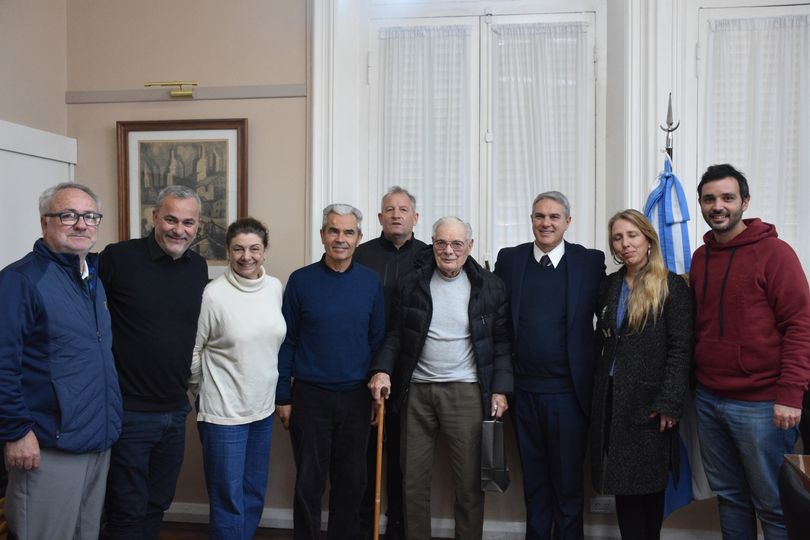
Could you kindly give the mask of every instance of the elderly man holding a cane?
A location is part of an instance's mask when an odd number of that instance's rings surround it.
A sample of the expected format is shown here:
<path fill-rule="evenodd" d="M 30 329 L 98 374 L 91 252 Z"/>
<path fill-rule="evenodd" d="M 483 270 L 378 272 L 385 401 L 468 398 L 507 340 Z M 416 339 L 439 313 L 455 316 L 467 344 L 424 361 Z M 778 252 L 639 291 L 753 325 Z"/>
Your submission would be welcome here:
<path fill-rule="evenodd" d="M 384 343 L 374 360 L 369 388 L 378 404 L 391 393 L 393 410 L 401 413 L 404 506 L 406 537 L 410 540 L 427 540 L 431 538 L 430 515 L 430 485 L 436 434 L 442 432 L 448 443 L 455 487 L 455 513 L 456 539 L 480 539 L 482 535 L 484 495 L 481 489 L 480 463 L 481 427 L 484 417 L 501 417 L 508 407 L 505 394 L 512 392 L 513 382 L 507 314 L 508 307 L 505 287 L 501 280 L 481 267 L 470 255 L 473 243 L 471 226 L 455 217 L 444 217 L 433 225 L 433 245 L 414 256 L 414 271 L 402 277 L 397 286 L 390 325 Z"/>

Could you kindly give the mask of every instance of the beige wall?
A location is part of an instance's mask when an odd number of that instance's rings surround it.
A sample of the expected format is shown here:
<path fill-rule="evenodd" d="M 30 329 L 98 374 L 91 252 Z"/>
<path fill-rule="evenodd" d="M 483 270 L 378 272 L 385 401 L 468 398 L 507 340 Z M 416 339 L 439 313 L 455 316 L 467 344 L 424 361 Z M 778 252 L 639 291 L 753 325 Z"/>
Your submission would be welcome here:
<path fill-rule="evenodd" d="M 68 0 L 67 13 L 67 89 L 77 91 L 103 91 L 141 88 L 145 81 L 187 79 L 198 80 L 201 86 L 244 86 L 306 83 L 306 0 L 243 0 L 224 2 L 219 0 L 131 1 Z M 116 121 L 128 120 L 248 118 L 248 213 L 270 225 L 271 241 L 267 270 L 285 282 L 291 272 L 305 263 L 306 139 L 306 98 L 265 99 L 71 105 L 67 107 L 68 135 L 79 140 L 79 159 L 75 178 L 96 188 L 105 203 L 105 224 L 99 236 L 99 247 L 117 240 Z M 272 455 L 269 506 L 290 508 L 294 471 L 287 435 L 277 422 Z M 192 414 L 188 421 L 187 454 L 177 491 L 176 502 L 207 503 L 201 460 L 200 446 Z"/>
<path fill-rule="evenodd" d="M 64 102 L 64 94 L 66 87 L 66 0 L 0 0 L 0 119 L 27 126 L 64 135 L 67 127 L 67 114 Z"/>
<path fill-rule="evenodd" d="M 203 86 L 233 86 L 307 83 L 306 0 L 179 0 L 99 1 L 87 0 L 0 0 L 0 73 L 4 82 L 0 98 L 0 119 L 62 133 L 79 139 L 79 162 L 75 177 L 97 189 L 104 202 L 104 219 L 98 247 L 117 240 L 116 120 L 220 118 L 248 118 L 249 213 L 269 224 L 272 233 L 268 271 L 285 281 L 292 270 L 306 263 L 305 238 L 307 194 L 306 168 L 307 104 L 306 98 L 69 105 L 64 105 L 64 91 L 102 91 L 140 88 L 145 80 L 196 79 Z M 277 422 L 273 444 L 267 505 L 276 508 L 290 508 L 294 473 L 288 436 Z M 186 460 L 178 487 L 176 502 L 206 503 L 197 430 L 190 416 Z M 513 444 L 509 446 L 514 481 L 507 495 L 487 494 L 486 518 L 520 521 L 524 518 L 519 465 Z M 717 530 L 716 508 L 711 500 L 677 512 L 667 523 L 669 527 Z M 447 518 L 452 517 L 451 477 L 445 451 L 441 452 L 434 476 L 433 516 Z M 623 46 L 624 13 L 622 9 L 609 13 L 608 43 L 611 49 Z M 609 54 L 609 79 L 624 71 L 622 52 L 614 50 Z M 609 84 L 609 101 L 621 106 L 624 80 Z M 621 152 L 625 138 L 611 129 L 607 147 Z M 586 514 L 587 523 L 615 525 L 613 516 Z M 621 172 L 607 181 L 621 190 Z"/>

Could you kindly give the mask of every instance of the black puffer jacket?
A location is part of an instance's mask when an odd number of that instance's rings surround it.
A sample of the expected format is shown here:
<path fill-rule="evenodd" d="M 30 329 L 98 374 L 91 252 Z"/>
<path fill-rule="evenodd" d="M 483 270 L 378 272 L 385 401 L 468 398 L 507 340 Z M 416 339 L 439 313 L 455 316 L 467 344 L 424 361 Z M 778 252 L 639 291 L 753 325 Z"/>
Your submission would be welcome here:
<path fill-rule="evenodd" d="M 405 401 L 413 372 L 417 365 L 431 322 L 433 307 L 430 292 L 430 280 L 436 268 L 432 247 L 428 246 L 417 254 L 414 260 L 414 271 L 400 277 L 395 295 L 391 323 L 383 345 L 379 350 L 372 365 L 372 372 L 385 372 L 391 376 L 392 390 L 390 401 L 395 411 L 399 411 Z M 472 346 L 476 362 L 484 415 L 489 418 L 492 393 L 504 394 L 511 393 L 513 389 L 510 336 L 508 325 L 508 302 L 505 286 L 499 278 L 482 268 L 473 258 L 469 257 L 463 267 L 471 284 L 470 302 L 468 308 Z"/>

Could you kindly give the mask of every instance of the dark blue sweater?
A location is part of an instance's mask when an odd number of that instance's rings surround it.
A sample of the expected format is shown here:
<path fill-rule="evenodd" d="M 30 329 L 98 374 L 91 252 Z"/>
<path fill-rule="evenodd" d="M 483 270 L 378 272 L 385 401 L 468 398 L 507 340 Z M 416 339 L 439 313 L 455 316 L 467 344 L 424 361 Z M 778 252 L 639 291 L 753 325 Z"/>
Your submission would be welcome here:
<path fill-rule="evenodd" d="M 285 290 L 282 310 L 287 326 L 287 335 L 279 353 L 279 380 L 276 392 L 276 404 L 283 405 L 291 403 L 291 378 L 327 389 L 337 391 L 354 389 L 363 385 L 367 381 L 370 361 L 384 338 L 385 320 L 383 289 L 378 273 L 359 264 L 352 264 L 345 272 L 339 273 L 328 268 L 323 260 L 292 272 Z"/>
<path fill-rule="evenodd" d="M 536 299 L 531 302 L 522 302 L 519 309 L 518 332 L 523 338 L 517 341 L 515 364 L 516 382 L 517 387 L 530 392 L 557 393 L 572 391 L 573 387 L 570 377 L 567 346 L 567 259 L 565 254 L 556 268 L 551 266 L 543 268 L 535 262 L 532 254 L 523 279 L 522 288 L 525 298 Z"/>

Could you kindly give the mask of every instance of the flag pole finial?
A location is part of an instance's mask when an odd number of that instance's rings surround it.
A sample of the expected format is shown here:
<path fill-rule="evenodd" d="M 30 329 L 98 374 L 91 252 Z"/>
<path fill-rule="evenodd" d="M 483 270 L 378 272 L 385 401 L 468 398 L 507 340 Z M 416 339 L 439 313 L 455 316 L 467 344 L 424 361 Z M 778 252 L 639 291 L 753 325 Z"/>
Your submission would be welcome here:
<path fill-rule="evenodd" d="M 679 120 L 676 124 L 673 120 L 672 103 L 672 95 L 670 91 L 669 96 L 666 124 L 666 128 L 662 125 L 658 126 L 666 133 L 665 149 L 671 160 L 673 156 L 673 137 L 672 133 L 677 130 L 680 124 Z"/>

